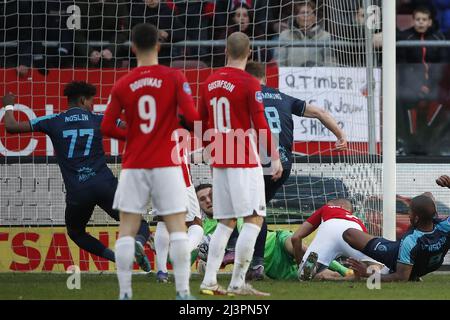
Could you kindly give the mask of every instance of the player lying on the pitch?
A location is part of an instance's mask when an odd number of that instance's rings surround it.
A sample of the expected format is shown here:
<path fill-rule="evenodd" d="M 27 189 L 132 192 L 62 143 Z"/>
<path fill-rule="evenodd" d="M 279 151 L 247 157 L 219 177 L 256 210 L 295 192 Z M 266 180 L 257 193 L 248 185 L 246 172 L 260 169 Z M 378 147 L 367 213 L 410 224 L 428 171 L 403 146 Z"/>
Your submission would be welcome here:
<path fill-rule="evenodd" d="M 29 121 L 17 122 L 14 116 L 15 95 L 8 93 L 3 99 L 3 104 L 6 110 L 4 118 L 6 132 L 11 133 L 41 132 L 47 134 L 51 139 L 67 192 L 66 197 L 65 220 L 68 234 L 71 240 L 81 248 L 91 253 L 109 260 L 115 262 L 115 255 L 113 251 L 105 246 L 98 240 L 86 232 L 86 227 L 97 204 L 110 216 L 118 222 L 120 213 L 112 208 L 117 185 L 117 179 L 107 165 L 103 148 L 103 138 L 99 128 L 104 115 L 92 113 L 93 102 L 97 89 L 91 84 L 80 81 L 74 81 L 66 85 L 64 93 L 68 100 L 68 110 L 60 113 L 36 118 Z M 135 257 L 142 269 L 147 272 L 151 271 L 151 266 L 144 252 L 144 246 L 150 234 L 148 223 L 142 219 L 135 245 Z M 126 123 L 119 121 L 115 129 L 120 137 L 125 137 L 126 131 Z"/>
<path fill-rule="evenodd" d="M 372 258 L 384 263 L 390 271 L 389 274 L 381 274 L 381 281 L 417 281 L 420 277 L 436 270 L 441 266 L 450 247 L 450 217 L 443 219 L 438 218 L 434 199 L 428 195 L 423 194 L 413 198 L 411 202 L 409 215 L 411 224 L 410 230 L 402 237 L 401 241 L 391 241 L 380 237 L 376 237 L 352 228 L 345 231 L 343 235 L 344 240 L 353 248 L 362 252 Z M 368 277 L 366 265 L 360 261 L 351 258 L 347 261 L 355 271 L 355 276 Z"/>
<path fill-rule="evenodd" d="M 285 230 L 278 230 L 274 231 L 268 231 L 265 244 L 264 257 L 264 262 L 265 274 L 272 279 L 282 279 L 289 280 L 298 278 L 298 265 L 295 260 L 293 247 L 291 240 L 293 232 Z M 199 255 L 201 259 L 199 262 L 199 271 L 201 272 L 206 260 L 209 243 L 209 235 L 213 233 L 217 225 L 217 220 L 213 219 L 212 192 L 212 186 L 209 184 L 202 184 L 196 187 L 197 196 L 199 200 L 201 210 L 204 214 L 203 219 L 203 223 L 205 234 L 204 240 L 199 246 Z M 325 270 L 318 275 L 317 279 L 329 280 L 342 279 L 352 279 L 353 272 L 336 261 L 332 261 L 329 265 L 329 270 Z M 242 225 L 242 219 L 238 219 L 238 230 Z M 308 249 L 304 245 L 304 250 Z"/>
<path fill-rule="evenodd" d="M 316 211 L 302 224 L 292 237 L 292 241 L 295 259 L 299 266 L 299 280 L 312 280 L 316 275 L 321 273 L 328 268 L 333 260 L 339 256 L 353 257 L 360 260 L 367 261 L 373 265 L 378 263 L 348 245 L 343 239 L 343 235 L 346 230 L 352 228 L 366 235 L 367 231 L 362 221 L 357 217 L 353 215 L 353 207 L 350 201 L 346 199 L 336 199 L 328 202 L 327 204 Z M 317 234 L 305 252 L 302 240 L 317 229 Z"/>

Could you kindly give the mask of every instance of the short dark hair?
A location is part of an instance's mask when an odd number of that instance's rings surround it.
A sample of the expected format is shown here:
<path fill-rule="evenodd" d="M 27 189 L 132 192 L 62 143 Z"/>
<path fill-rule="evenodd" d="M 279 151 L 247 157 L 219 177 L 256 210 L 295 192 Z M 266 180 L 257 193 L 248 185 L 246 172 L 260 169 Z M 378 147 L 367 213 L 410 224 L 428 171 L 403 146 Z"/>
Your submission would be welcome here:
<path fill-rule="evenodd" d="M 94 97 L 96 94 L 96 87 L 93 85 L 89 83 L 82 81 L 72 81 L 66 85 L 64 91 L 64 96 L 68 97 L 69 104 L 72 103 L 78 103 L 78 99 L 81 97 L 90 98 Z"/>
<path fill-rule="evenodd" d="M 149 50 L 153 49 L 156 45 L 158 41 L 158 30 L 154 25 L 146 23 L 140 23 L 133 27 L 132 32 L 132 42 L 138 50 Z"/>
<path fill-rule="evenodd" d="M 432 221 L 437 214 L 436 206 L 433 199 L 427 195 L 421 195 L 414 197 L 411 201 L 410 208 L 411 212 L 419 217 L 419 222 L 428 222 Z"/>
<path fill-rule="evenodd" d="M 304 0 L 302 1 L 294 2 L 295 9 L 295 13 L 298 14 L 300 6 L 301 7 L 306 6 L 310 8 L 311 10 L 315 11 L 316 9 L 316 2 L 311 0 Z"/>
<path fill-rule="evenodd" d="M 197 193 L 202 190 L 208 188 L 212 188 L 212 184 L 208 183 L 202 183 L 204 184 L 199 184 L 199 185 L 195 187 L 195 192 Z"/>
<path fill-rule="evenodd" d="M 423 13 L 427 15 L 428 15 L 429 18 L 432 18 L 432 13 L 431 11 L 428 7 L 424 6 L 417 6 L 413 11 L 413 18 L 416 14 L 417 13 Z"/>
<path fill-rule="evenodd" d="M 339 206 L 341 207 L 352 213 L 354 210 L 352 202 L 348 199 L 342 198 L 338 198 L 331 200 L 326 204 Z"/>
<path fill-rule="evenodd" d="M 252 61 L 249 61 L 246 66 L 245 71 L 257 78 L 260 79 L 262 79 L 266 77 L 265 68 L 263 64 L 261 63 L 256 62 Z"/>

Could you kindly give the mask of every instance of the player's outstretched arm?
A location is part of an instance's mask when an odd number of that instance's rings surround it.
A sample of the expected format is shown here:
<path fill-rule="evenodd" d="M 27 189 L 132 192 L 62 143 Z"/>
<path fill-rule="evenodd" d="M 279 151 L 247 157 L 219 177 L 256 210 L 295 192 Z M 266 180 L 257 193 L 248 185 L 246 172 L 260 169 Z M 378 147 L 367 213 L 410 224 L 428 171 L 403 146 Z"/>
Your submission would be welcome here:
<path fill-rule="evenodd" d="M 331 114 L 324 110 L 315 106 L 310 104 L 306 104 L 305 112 L 303 116 L 305 117 L 318 119 L 321 123 L 335 135 L 337 139 L 335 151 L 343 151 L 347 149 L 347 139 L 345 133 L 339 126 L 336 121 L 331 115 Z"/>
<path fill-rule="evenodd" d="M 443 175 L 436 179 L 436 182 L 439 186 L 444 187 L 450 188 L 450 177 L 446 175 Z"/>
<path fill-rule="evenodd" d="M 117 120 L 121 118 L 120 117 L 122 110 L 122 108 L 119 100 L 115 93 L 116 92 L 112 92 L 108 105 L 102 120 L 101 127 L 101 131 L 103 135 L 121 140 L 125 140 L 127 133 L 127 127 L 125 122 L 125 128 L 121 128 L 120 120 L 118 124 Z"/>
<path fill-rule="evenodd" d="M 15 103 L 15 95 L 11 93 L 7 93 L 2 99 L 3 103 L 3 107 L 5 107 L 6 111 L 4 116 L 4 120 L 5 128 L 8 133 L 24 133 L 33 131 L 30 124 L 29 121 L 25 121 L 17 122 L 14 116 L 13 110 L 13 106 Z"/>
<path fill-rule="evenodd" d="M 413 266 L 411 265 L 401 263 L 397 263 L 396 272 L 388 274 L 382 274 L 380 278 L 382 282 L 408 281 L 412 271 Z M 352 270 L 353 269 L 356 277 L 366 278 L 372 275 L 368 273 L 368 267 L 365 263 L 360 261 L 353 258 L 348 258 L 347 262 Z"/>
<path fill-rule="evenodd" d="M 291 241 L 293 248 L 294 257 L 298 265 L 299 264 L 300 264 L 302 260 L 303 256 L 305 252 L 303 249 L 304 249 L 302 245 L 302 240 L 309 235 L 315 230 L 314 226 L 310 223 L 306 221 L 300 226 L 291 238 Z"/>
<path fill-rule="evenodd" d="M 200 117 L 195 107 L 194 101 L 192 96 L 192 92 L 189 84 L 186 78 L 182 72 L 177 70 L 175 74 L 177 78 L 177 89 L 176 87 L 177 102 L 181 112 L 178 115 L 181 125 L 187 130 L 192 131 L 194 127 L 194 121 L 200 121 Z"/>

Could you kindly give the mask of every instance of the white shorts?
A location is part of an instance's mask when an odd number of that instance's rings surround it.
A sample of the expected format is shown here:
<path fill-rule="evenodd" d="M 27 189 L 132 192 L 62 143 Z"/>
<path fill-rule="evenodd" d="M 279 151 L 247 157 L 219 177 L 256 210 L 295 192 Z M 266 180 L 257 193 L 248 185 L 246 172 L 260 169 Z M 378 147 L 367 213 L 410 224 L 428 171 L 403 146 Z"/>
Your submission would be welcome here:
<path fill-rule="evenodd" d="M 192 222 L 197 216 L 201 221 L 201 214 L 199 204 L 199 203 L 195 190 L 195 188 L 192 184 L 191 186 L 187 188 L 188 205 L 188 209 L 185 222 Z"/>
<path fill-rule="evenodd" d="M 318 254 L 318 262 L 328 267 L 330 263 L 339 256 L 345 256 L 354 258 L 359 260 L 370 261 L 375 261 L 359 251 L 354 249 L 348 244 L 344 240 L 342 236 L 345 231 L 350 228 L 354 228 L 362 231 L 361 227 L 357 222 L 341 219 L 331 219 L 324 222 L 320 225 L 314 238 L 307 250 L 303 258 L 302 265 L 312 251 Z"/>
<path fill-rule="evenodd" d="M 187 195 L 188 201 L 187 206 L 188 208 L 185 220 L 187 222 L 192 222 L 197 216 L 201 221 L 201 213 L 197 196 L 195 191 L 195 187 L 192 185 L 186 189 L 187 191 Z M 148 213 L 153 216 L 159 216 L 158 212 L 155 208 L 151 208 L 153 209 Z"/>
<path fill-rule="evenodd" d="M 257 215 L 266 217 L 266 208 L 263 172 L 261 167 L 254 168 L 213 168 L 213 215 L 214 219 L 227 219 L 251 216 L 255 211 Z"/>
<path fill-rule="evenodd" d="M 165 167 L 149 169 L 124 169 L 121 171 L 119 181 L 114 200 L 113 207 L 115 209 L 129 213 L 142 214 L 146 213 L 150 197 L 152 201 L 152 207 L 156 210 L 158 215 L 168 215 L 187 211 L 187 202 L 186 186 L 183 177 L 181 167 Z"/>

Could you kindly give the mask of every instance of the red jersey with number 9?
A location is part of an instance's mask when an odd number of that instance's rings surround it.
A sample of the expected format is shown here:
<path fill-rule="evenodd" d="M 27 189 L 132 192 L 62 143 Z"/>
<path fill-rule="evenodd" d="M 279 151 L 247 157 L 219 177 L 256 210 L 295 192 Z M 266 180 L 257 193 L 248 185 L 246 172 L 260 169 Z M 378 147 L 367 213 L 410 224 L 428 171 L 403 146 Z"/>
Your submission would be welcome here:
<path fill-rule="evenodd" d="M 181 128 L 178 115 L 182 114 L 190 124 L 200 119 L 195 107 L 190 87 L 184 75 L 178 70 L 159 65 L 137 67 L 128 74 L 117 81 L 112 90 L 101 128 L 104 135 L 119 139 L 113 129 L 116 125 L 116 121 L 124 109 L 127 128 L 126 145 L 122 160 L 122 168 L 154 168 L 180 165 L 182 159 L 175 155 L 179 155 L 177 143 L 176 130 Z"/>
<path fill-rule="evenodd" d="M 199 104 L 199 110 L 202 120 L 203 130 L 209 129 L 210 134 L 214 132 L 211 146 L 211 158 L 213 167 L 256 167 L 260 165 L 258 150 L 259 144 L 266 149 L 273 159 L 278 159 L 278 153 L 272 144 L 271 133 L 264 115 L 263 100 L 259 81 L 244 70 L 232 67 L 223 67 L 208 77 L 202 89 Z M 209 138 L 209 134 L 203 135 L 204 146 Z"/>

